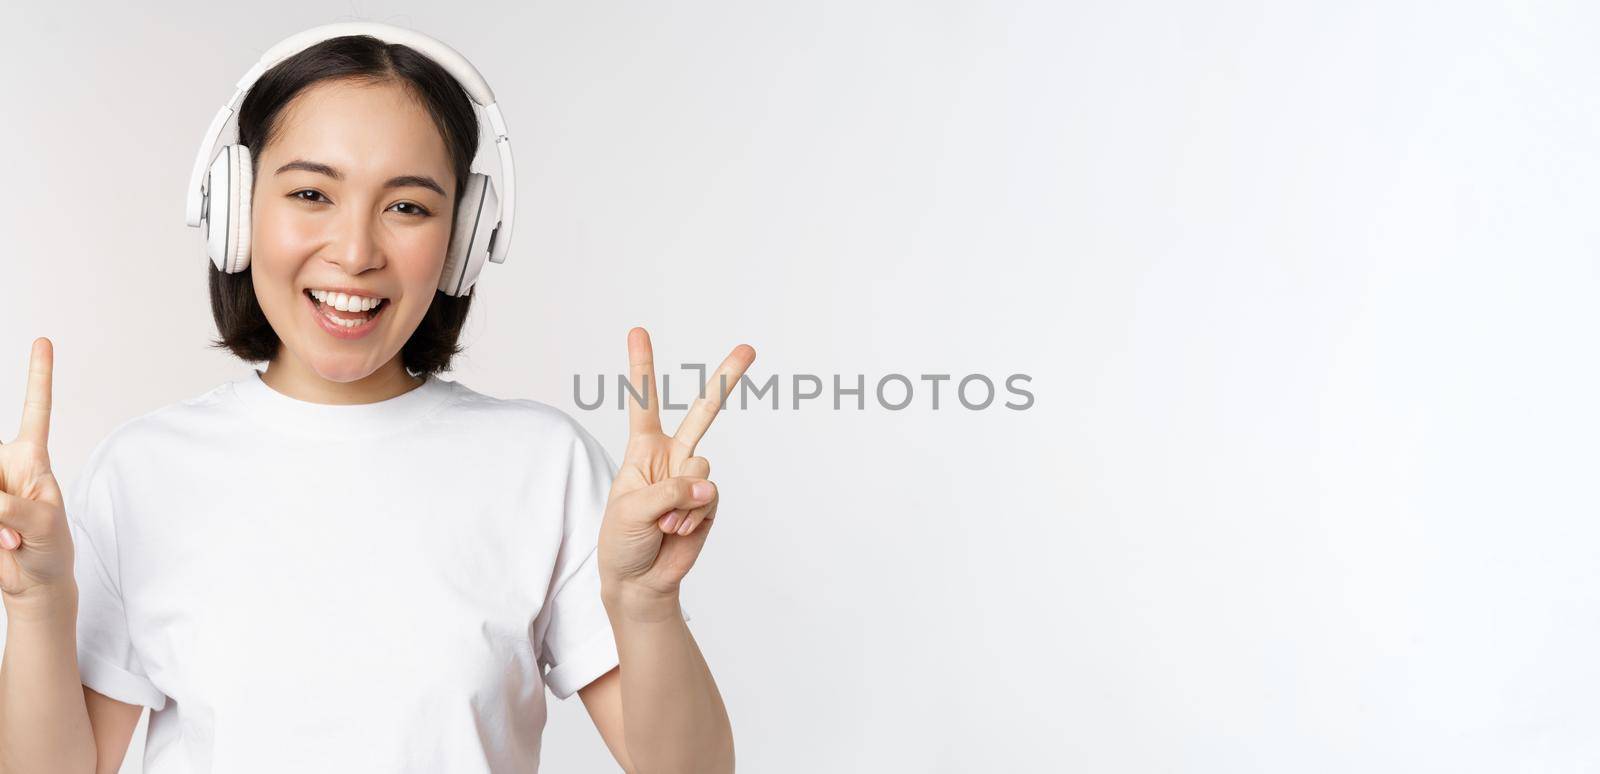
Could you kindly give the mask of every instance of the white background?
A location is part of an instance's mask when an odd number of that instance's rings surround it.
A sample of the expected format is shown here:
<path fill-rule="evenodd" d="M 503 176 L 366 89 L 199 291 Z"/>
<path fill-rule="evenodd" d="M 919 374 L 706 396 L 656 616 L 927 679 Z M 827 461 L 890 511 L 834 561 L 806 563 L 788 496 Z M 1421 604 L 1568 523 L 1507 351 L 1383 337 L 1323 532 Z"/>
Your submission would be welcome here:
<path fill-rule="evenodd" d="M 115 424 L 241 375 L 248 366 L 212 349 L 201 233 L 183 226 L 183 194 L 196 144 L 212 115 L 263 49 L 305 26 L 357 18 L 415 26 L 470 56 L 500 96 L 518 155 L 520 214 L 508 264 L 486 266 L 454 378 L 493 395 L 537 398 L 571 411 L 617 454 L 627 435 L 623 411 L 576 409 L 571 375 L 620 372 L 630 325 L 648 326 L 661 364 L 716 362 L 740 341 L 760 352 L 751 376 L 1032 375 L 1031 410 L 932 408 L 923 393 L 905 410 L 831 411 L 831 402 L 724 413 L 701 446 L 724 493 L 719 528 L 685 585 L 692 626 L 731 712 L 743 772 L 1238 771 L 1588 771 L 1600 767 L 1600 517 L 1596 349 L 1600 11 L 1584 3 L 853 2 L 169 4 L 8 3 L 0 13 L 0 402 L 5 439 L 15 433 L 30 340 L 48 335 L 57 347 L 52 458 L 65 481 Z M 551 700 L 544 771 L 616 770 L 580 702 Z M 124 771 L 139 771 L 142 731 Z"/>

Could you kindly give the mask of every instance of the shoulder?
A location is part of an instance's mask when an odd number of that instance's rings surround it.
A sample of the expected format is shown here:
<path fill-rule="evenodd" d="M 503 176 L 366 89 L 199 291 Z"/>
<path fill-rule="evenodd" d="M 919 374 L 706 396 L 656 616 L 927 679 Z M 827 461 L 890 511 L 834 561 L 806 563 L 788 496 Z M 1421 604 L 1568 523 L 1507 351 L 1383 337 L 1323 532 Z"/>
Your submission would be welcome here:
<path fill-rule="evenodd" d="M 81 499 L 87 496 L 106 497 L 125 491 L 127 484 L 157 475 L 183 475 L 183 470 L 197 456 L 211 458 L 216 455 L 192 455 L 192 438 L 208 434 L 213 437 L 227 434 L 231 431 L 217 419 L 217 406 L 229 384 L 223 383 L 200 394 L 146 411 L 114 425 L 91 449 L 81 466 L 66 477 L 64 497 L 71 498 L 81 517 L 88 514 Z"/>
<path fill-rule="evenodd" d="M 482 423 L 485 429 L 495 433 L 511 433 L 528 440 L 569 447 L 586 446 L 599 446 L 598 441 L 580 422 L 565 410 L 541 401 L 528 398 L 502 398 L 476 391 L 459 382 L 451 382 L 455 395 L 453 408 L 457 413 L 457 419 L 473 423 Z"/>
<path fill-rule="evenodd" d="M 167 404 L 127 419 L 114 426 L 91 451 L 85 469 L 92 470 L 101 464 L 132 457 L 145 458 L 160 454 L 166 446 L 178 441 L 225 430 L 224 423 L 217 421 L 225 415 L 224 398 L 227 390 L 231 389 L 230 383 L 224 382 L 197 395 Z"/>

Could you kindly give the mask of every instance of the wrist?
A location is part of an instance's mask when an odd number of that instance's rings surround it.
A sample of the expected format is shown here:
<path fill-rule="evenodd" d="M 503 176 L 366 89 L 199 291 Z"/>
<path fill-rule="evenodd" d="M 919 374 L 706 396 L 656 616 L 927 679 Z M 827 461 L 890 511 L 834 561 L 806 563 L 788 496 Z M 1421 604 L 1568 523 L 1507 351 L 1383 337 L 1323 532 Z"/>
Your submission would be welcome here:
<path fill-rule="evenodd" d="M 78 590 L 74 581 L 61 584 L 48 584 L 36 585 L 18 594 L 0 593 L 9 622 L 47 623 L 76 622 L 78 603 Z"/>
<path fill-rule="evenodd" d="M 621 582 L 602 585 L 602 596 L 603 604 L 614 625 L 620 622 L 635 623 L 657 622 L 682 617 L 679 594 L 676 588 L 669 591 L 649 588 L 636 583 Z"/>

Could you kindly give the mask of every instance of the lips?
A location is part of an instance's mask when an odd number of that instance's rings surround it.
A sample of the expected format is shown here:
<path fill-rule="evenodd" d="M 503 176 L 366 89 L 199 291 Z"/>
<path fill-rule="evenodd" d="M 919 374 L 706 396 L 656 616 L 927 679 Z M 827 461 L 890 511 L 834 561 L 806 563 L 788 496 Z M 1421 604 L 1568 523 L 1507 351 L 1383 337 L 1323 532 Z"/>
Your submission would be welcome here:
<path fill-rule="evenodd" d="M 341 312 L 317 301 L 310 295 L 308 290 L 302 294 L 306 301 L 307 307 L 319 326 L 325 331 L 336 338 L 350 340 L 361 338 L 376 328 L 384 313 L 390 305 L 389 300 L 385 299 L 377 306 L 367 312 Z M 342 324 L 334 320 L 359 321 L 352 325 Z"/>

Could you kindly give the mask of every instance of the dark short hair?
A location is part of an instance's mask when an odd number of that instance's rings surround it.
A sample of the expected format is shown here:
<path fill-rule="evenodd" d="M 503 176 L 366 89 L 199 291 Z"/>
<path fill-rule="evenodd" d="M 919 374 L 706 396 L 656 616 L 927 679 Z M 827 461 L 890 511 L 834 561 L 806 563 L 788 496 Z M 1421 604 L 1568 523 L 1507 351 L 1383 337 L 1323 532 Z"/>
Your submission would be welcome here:
<path fill-rule="evenodd" d="M 458 81 L 436 62 L 408 46 L 388 43 L 366 34 L 331 38 L 299 52 L 266 71 L 247 92 L 238 111 L 238 142 L 252 150 L 252 173 L 257 172 L 262 150 L 277 136 L 280 113 L 295 96 L 308 87 L 322 81 L 346 79 L 366 83 L 398 82 L 412 91 L 431 114 L 449 151 L 456 180 L 455 203 L 462 199 L 479 139 L 479 123 L 470 99 Z M 268 361 L 276 356 L 282 343 L 258 303 L 249 270 L 229 275 L 207 260 L 212 311 L 220 336 L 208 345 L 227 349 L 245 361 Z M 462 350 L 457 343 L 472 301 L 472 293 L 457 297 L 437 290 L 428 310 L 400 352 L 404 367 L 415 376 L 450 370 L 451 359 Z"/>

